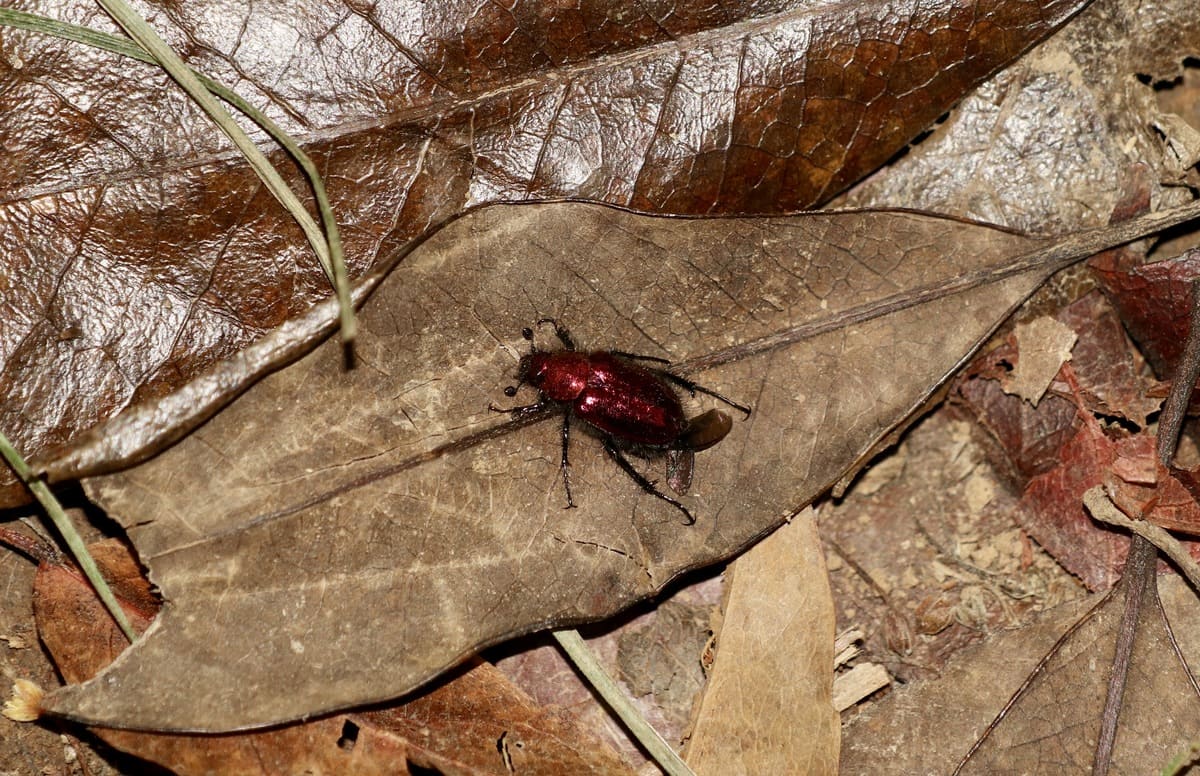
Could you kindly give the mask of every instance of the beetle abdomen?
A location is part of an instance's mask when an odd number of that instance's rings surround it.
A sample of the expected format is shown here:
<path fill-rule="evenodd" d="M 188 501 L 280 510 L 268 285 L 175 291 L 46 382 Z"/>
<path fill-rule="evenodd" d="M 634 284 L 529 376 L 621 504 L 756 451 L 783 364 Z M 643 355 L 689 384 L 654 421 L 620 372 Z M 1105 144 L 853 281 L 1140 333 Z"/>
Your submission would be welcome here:
<path fill-rule="evenodd" d="M 639 444 L 667 446 L 677 441 L 687 425 L 677 394 L 654 373 L 605 352 L 595 352 L 588 355 L 590 368 L 587 387 L 575 402 L 574 410 L 579 417 L 616 438 Z"/>

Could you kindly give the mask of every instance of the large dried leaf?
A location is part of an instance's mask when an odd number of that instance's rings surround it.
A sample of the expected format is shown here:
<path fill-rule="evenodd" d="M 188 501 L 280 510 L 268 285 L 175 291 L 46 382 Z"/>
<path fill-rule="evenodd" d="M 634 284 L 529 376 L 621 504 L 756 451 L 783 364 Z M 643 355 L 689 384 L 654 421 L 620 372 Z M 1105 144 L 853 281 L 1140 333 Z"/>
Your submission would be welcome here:
<path fill-rule="evenodd" d="M 200 69 L 230 84 L 300 137 L 327 175 L 354 271 L 361 272 L 470 206 L 501 200 L 574 196 L 675 213 L 783 212 L 826 199 L 888 159 L 970 89 L 1062 23 L 1087 0 L 896 2 L 672 3 L 649 9 L 642 3 L 488 5 L 384 2 L 364 6 L 314 2 L 152 4 L 151 22 Z M 66 440 L 131 403 L 162 395 L 307 306 L 327 289 L 296 228 L 170 81 L 152 68 L 39 35 L 0 28 L 0 114 L 14 119 L 0 124 L 0 363 L 0 426 L 29 454 Z M 43 1 L 27 9 L 111 28 L 91 3 Z M 0 472 L 0 504 L 27 498 L 6 472 Z"/>
<path fill-rule="evenodd" d="M 560 708 L 537 705 L 490 664 L 480 662 L 446 683 L 405 704 L 342 716 L 331 716 L 260 732 L 197 736 L 93 728 L 92 732 L 113 747 L 165 767 L 177 775 L 287 776 L 291 774 L 408 774 L 410 762 L 448 774 L 505 774 L 516 768 L 527 774 L 591 773 L 616 775 L 633 773 L 616 754 Z M 33 590 L 39 637 L 68 683 L 89 679 L 118 656 L 128 643 L 78 570 L 56 563 L 41 563 Z M 138 632 L 145 630 L 159 606 L 126 546 L 110 539 L 89 547 Z"/>
<path fill-rule="evenodd" d="M 54 696 L 55 711 L 87 721 L 131 727 L 205 729 L 256 725 L 399 695 L 482 646 L 517 633 L 605 616 L 658 590 L 681 571 L 733 555 L 829 486 L 912 412 L 1049 269 L 1046 265 L 1005 277 L 1006 257 L 1039 243 L 995 229 L 909 213 L 861 212 L 771 219 L 661 220 L 601 207 L 564 204 L 479 210 L 437 234 L 398 268 L 364 308 L 358 368 L 344 374 L 340 347 L 331 342 L 262 382 L 182 442 L 134 470 L 89 481 L 88 492 L 124 525 L 168 603 L 149 634 L 97 679 Z M 668 356 L 709 386 L 755 406 L 720 445 L 700 454 L 690 506 L 698 521 L 688 527 L 677 510 L 642 492 L 609 461 L 594 438 L 577 432 L 573 445 L 573 482 L 579 509 L 566 510 L 557 471 L 559 425 L 556 420 L 522 425 L 487 411 L 512 378 L 521 327 L 544 314 L 563 319 L 583 344 Z"/>
<path fill-rule="evenodd" d="M 991 774 L 1004 767 L 1033 773 L 1053 762 L 1058 772 L 1087 772 L 1093 764 L 1109 694 L 1117 672 L 1128 669 L 1122 703 L 1118 706 L 1120 746 L 1112 753 L 1111 763 L 1117 773 L 1137 773 L 1148 763 L 1163 763 L 1187 746 L 1200 722 L 1200 689 L 1176 646 L 1157 591 L 1157 551 L 1151 548 L 1127 567 L 1141 566 L 1137 573 L 1127 573 L 1108 596 L 1071 628 L 1037 668 L 965 758 L 956 774 Z M 1129 656 L 1120 659 L 1120 633 L 1130 627 L 1137 628 Z M 1139 609 L 1135 625 L 1122 620 L 1132 606 Z"/>
<path fill-rule="evenodd" d="M 1192 196 L 1178 178 L 1176 148 L 1181 116 L 1200 126 L 1195 118 L 1194 55 L 1200 48 L 1200 21 L 1193 0 L 1154 0 L 1148 5 L 1105 0 L 1092 4 L 1057 35 L 967 96 L 938 128 L 892 165 L 851 191 L 839 207 L 903 206 L 974 218 L 1027 231 L 1056 231 L 1105 222 L 1120 197 L 1131 165 L 1143 165 L 1149 172 L 1149 191 L 1158 209 Z"/>

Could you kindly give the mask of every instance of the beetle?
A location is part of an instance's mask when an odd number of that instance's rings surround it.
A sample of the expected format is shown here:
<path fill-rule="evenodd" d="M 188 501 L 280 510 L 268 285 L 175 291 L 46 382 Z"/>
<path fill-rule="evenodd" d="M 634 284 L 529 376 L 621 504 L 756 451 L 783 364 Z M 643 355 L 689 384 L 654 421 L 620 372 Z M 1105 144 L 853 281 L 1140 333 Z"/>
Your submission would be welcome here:
<path fill-rule="evenodd" d="M 621 448 L 644 454 L 664 453 L 667 459 L 667 482 L 673 491 L 684 496 L 690 487 L 695 454 L 720 442 L 732 429 L 732 421 L 727 413 L 715 408 L 688 420 L 674 385 L 694 395 L 698 392 L 710 395 L 749 417 L 752 409 L 662 368 L 636 363 L 669 364 L 667 359 L 613 350 L 579 351 L 567 329 L 552 318 L 540 318 L 535 325 L 552 325 L 563 349 L 546 351 L 533 344 L 534 329 L 524 328 L 521 335 L 531 343 L 531 351 L 520 358 L 516 385 L 504 389 L 507 397 L 515 397 L 520 385 L 529 384 L 540 392 L 539 400 L 533 404 L 506 409 L 490 404 L 488 409 L 521 417 L 553 409 L 563 413 L 560 469 L 567 498 L 567 508 L 575 507 L 570 485 L 569 450 L 571 418 L 575 416 L 597 430 L 607 454 L 646 492 L 673 505 L 684 514 L 689 525 L 696 519 L 681 502 L 660 490 L 631 464 Z"/>

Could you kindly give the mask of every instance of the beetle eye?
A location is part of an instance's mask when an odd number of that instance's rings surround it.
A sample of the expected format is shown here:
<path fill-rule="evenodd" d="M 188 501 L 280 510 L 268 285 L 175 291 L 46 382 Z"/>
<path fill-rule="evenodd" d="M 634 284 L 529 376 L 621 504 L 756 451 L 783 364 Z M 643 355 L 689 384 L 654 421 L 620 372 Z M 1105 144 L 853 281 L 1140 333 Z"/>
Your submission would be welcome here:
<path fill-rule="evenodd" d="M 508 386 L 502 391 L 506 396 L 511 398 L 515 396 L 517 392 L 517 388 L 514 386 Z"/>
<path fill-rule="evenodd" d="M 534 335 L 532 330 L 529 326 L 522 329 L 522 337 L 528 341 L 532 341 Z"/>

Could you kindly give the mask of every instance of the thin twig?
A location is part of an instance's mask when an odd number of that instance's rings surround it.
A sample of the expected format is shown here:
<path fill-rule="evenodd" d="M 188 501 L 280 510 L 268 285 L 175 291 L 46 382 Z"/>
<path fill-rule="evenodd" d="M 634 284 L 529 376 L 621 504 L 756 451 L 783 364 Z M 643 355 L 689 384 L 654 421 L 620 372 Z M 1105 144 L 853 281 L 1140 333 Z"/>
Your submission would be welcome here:
<path fill-rule="evenodd" d="M 1192 301 L 1188 333 L 1182 355 L 1159 421 L 1156 449 L 1160 463 L 1168 469 L 1172 463 L 1188 405 L 1198 378 L 1200 378 L 1200 281 L 1193 280 L 1191 286 Z"/>
<path fill-rule="evenodd" d="M 70 550 L 76 562 L 130 642 L 136 640 L 136 634 L 124 612 L 99 570 L 72 522 L 46 483 L 32 474 L 28 465 L 2 432 L 0 432 L 0 453 L 44 508 Z"/>
<path fill-rule="evenodd" d="M 1119 631 L 1100 732 L 1093 762 L 1093 776 L 1106 776 L 1110 766 L 1125 684 L 1128 677 L 1133 645 L 1139 624 L 1142 604 L 1148 594 L 1154 591 L 1157 547 L 1138 530 L 1130 528 L 1135 531 L 1122 581 L 1126 589 L 1126 604 Z M 1156 451 L 1161 467 L 1171 468 L 1186 409 L 1200 372 L 1200 283 L 1193 281 L 1191 313 L 1188 333 L 1181 358 L 1160 420 L 1156 443 Z M 1107 506 L 1093 493 L 1094 514 L 1107 513 Z"/>
<path fill-rule="evenodd" d="M 572 662 L 587 679 L 635 738 L 642 745 L 661 768 L 670 776 L 694 776 L 693 772 L 668 743 L 649 724 L 603 668 L 576 630 L 562 630 L 553 632 L 554 637 Z"/>
<path fill-rule="evenodd" d="M 1165 554 L 1187 578 L 1196 590 L 1200 590 L 1200 566 L 1174 536 L 1164 529 L 1145 520 L 1133 520 L 1120 511 L 1105 492 L 1103 486 L 1095 486 L 1084 494 L 1083 501 L 1092 517 L 1099 521 L 1125 529 L 1144 538 Z"/>
<path fill-rule="evenodd" d="M 1152 544 L 1140 536 L 1133 536 L 1128 557 L 1120 584 L 1125 588 L 1125 603 L 1117 634 L 1116 645 L 1093 763 L 1092 776 L 1106 776 L 1110 767 L 1125 689 L 1129 676 L 1133 647 L 1141 620 L 1142 609 L 1147 593 L 1156 583 L 1155 577 L 1157 552 Z"/>
<path fill-rule="evenodd" d="M 301 227 L 335 289 L 339 302 L 341 334 L 344 342 L 353 341 L 356 327 L 339 232 L 322 179 L 311 159 L 282 128 L 227 87 L 187 67 L 176 57 L 175 61 L 161 61 L 137 44 L 104 32 L 12 9 L 0 8 L 0 24 L 70 40 L 162 67 L 190 93 L 187 82 L 194 80 L 201 87 L 200 92 L 210 92 L 233 106 L 248 117 L 289 153 L 304 172 L 312 189 L 323 226 L 317 226 L 299 199 L 253 142 L 223 109 L 209 98 L 191 95 L 242 152 L 267 187 Z M 190 75 L 177 75 L 176 64 Z M 142 21 L 149 34 L 157 38 L 156 34 Z M 125 16 L 126 21 L 136 24 L 135 17 Z M 210 109 L 214 106 L 218 112 L 214 114 Z"/>

